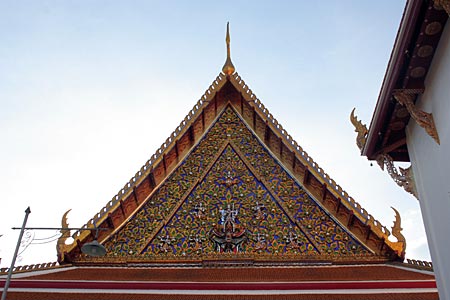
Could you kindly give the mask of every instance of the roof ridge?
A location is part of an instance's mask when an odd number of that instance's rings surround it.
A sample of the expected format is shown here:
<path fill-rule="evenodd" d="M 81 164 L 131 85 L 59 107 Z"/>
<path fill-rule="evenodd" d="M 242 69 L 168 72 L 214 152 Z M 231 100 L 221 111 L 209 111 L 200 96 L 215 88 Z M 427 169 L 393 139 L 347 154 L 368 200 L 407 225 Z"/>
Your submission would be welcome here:
<path fill-rule="evenodd" d="M 273 126 L 280 136 L 284 138 L 288 145 L 296 151 L 300 156 L 321 178 L 335 193 L 337 195 L 344 200 L 344 204 L 354 212 L 356 216 L 357 216 L 368 225 L 372 225 L 372 230 L 376 229 L 376 233 L 386 238 L 386 244 L 387 243 L 392 243 L 387 238 L 391 234 L 390 231 L 370 214 L 357 202 L 339 185 L 324 171 L 292 137 L 275 118 L 252 91 L 237 72 L 230 76 L 231 82 L 238 88 L 246 100 L 254 105 L 255 109 L 259 111 Z"/>

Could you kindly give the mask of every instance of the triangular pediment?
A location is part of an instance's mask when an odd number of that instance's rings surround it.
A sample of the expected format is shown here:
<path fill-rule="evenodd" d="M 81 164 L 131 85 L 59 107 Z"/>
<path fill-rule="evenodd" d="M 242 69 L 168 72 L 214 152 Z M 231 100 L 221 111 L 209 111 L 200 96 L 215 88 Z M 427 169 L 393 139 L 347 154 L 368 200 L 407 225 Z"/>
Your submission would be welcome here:
<path fill-rule="evenodd" d="M 287 255 L 293 259 L 344 260 L 398 260 L 401 245 L 388 241 L 389 231 L 377 222 L 336 184 L 294 141 L 254 95 L 238 75 L 228 76 L 220 75 L 173 134 L 109 204 L 87 226 L 97 226 L 107 229 L 99 232 L 100 242 L 107 248 L 108 254 L 102 261 L 173 261 L 188 259 L 195 261 L 218 260 L 231 256 L 259 260 L 283 260 Z M 75 235 L 76 243 L 59 248 L 60 262 L 76 262 L 89 261 L 80 251 L 80 244 L 93 239 L 91 235 L 81 232 Z"/>
<path fill-rule="evenodd" d="M 110 256 L 144 256 L 160 259 L 184 256 L 193 259 L 211 259 L 221 253 L 242 254 L 247 257 L 291 255 L 307 256 L 359 254 L 369 255 L 368 249 L 355 240 L 345 229 L 328 215 L 283 168 L 238 116 L 229 105 L 200 142 L 158 190 L 131 220 L 105 243 Z"/>

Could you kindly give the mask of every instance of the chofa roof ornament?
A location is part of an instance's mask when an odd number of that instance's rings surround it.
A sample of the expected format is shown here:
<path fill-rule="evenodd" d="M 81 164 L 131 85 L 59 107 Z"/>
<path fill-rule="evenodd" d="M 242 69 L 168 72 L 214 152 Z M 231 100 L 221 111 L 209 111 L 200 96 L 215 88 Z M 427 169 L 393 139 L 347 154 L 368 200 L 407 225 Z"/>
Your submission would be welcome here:
<path fill-rule="evenodd" d="M 352 124 L 353 124 L 355 128 L 355 132 L 358 134 L 356 139 L 356 143 L 359 149 L 362 151 L 366 143 L 367 136 L 368 132 L 366 125 L 361 122 L 354 113 L 355 112 L 355 108 L 353 108 L 353 109 L 350 116 L 350 120 Z"/>

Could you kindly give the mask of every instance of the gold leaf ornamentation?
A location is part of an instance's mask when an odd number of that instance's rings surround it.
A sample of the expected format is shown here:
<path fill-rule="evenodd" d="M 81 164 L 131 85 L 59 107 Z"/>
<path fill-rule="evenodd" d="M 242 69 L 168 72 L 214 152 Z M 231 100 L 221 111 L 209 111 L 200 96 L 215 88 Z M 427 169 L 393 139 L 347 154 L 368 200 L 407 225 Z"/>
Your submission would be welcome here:
<path fill-rule="evenodd" d="M 230 40 L 229 27 L 229 23 L 227 23 L 226 43 L 227 47 L 227 58 L 225 63 L 222 69 L 222 72 L 226 75 L 231 75 L 235 72 L 235 68 L 231 60 L 230 49 Z"/>
<path fill-rule="evenodd" d="M 397 244 L 398 242 L 401 246 L 401 253 L 399 253 L 399 256 L 404 257 L 404 255 L 406 248 L 406 240 L 402 233 L 400 232 L 404 229 L 402 228 L 401 227 L 401 218 L 399 213 L 394 207 L 390 207 L 394 210 L 395 214 L 395 220 L 393 226 L 391 227 L 393 236 L 397 239 Z"/>
<path fill-rule="evenodd" d="M 399 90 L 393 93 L 393 97 L 402 105 L 406 107 L 412 118 L 416 121 L 418 125 L 425 129 L 426 132 L 435 140 L 437 144 L 440 144 L 439 136 L 436 128 L 432 114 L 420 110 L 415 106 L 414 101 L 415 95 L 415 91 L 408 92 L 408 90 Z"/>
<path fill-rule="evenodd" d="M 434 0 L 435 5 L 439 6 L 437 7 L 442 7 L 447 13 L 448 14 L 450 15 L 450 0 Z"/>
<path fill-rule="evenodd" d="M 387 171 L 396 184 L 405 189 L 409 193 L 413 195 L 418 199 L 417 191 L 415 185 L 413 174 L 412 167 L 404 168 L 399 167 L 399 171 L 395 166 L 392 157 L 387 154 L 381 154 L 377 156 L 376 160 L 382 170 L 384 170 L 385 165 L 387 170 Z"/>
<path fill-rule="evenodd" d="M 67 216 L 71 209 L 68 209 L 63 215 L 61 221 L 61 227 L 62 227 L 60 231 L 61 235 L 57 242 L 57 247 L 56 245 L 57 250 L 57 254 L 59 259 L 59 261 L 63 261 L 64 252 L 67 250 L 66 240 L 71 237 L 70 236 L 70 230 L 63 228 L 69 228 L 69 225 L 67 220 Z"/>
<path fill-rule="evenodd" d="M 359 133 L 358 134 L 356 139 L 356 143 L 359 149 L 362 150 L 366 143 L 367 136 L 368 132 L 368 130 L 365 124 L 364 124 L 359 120 L 357 118 L 354 113 L 355 112 L 355 108 L 353 108 L 353 109 L 350 116 L 350 120 L 352 124 L 353 124 L 355 128 L 355 132 Z"/>

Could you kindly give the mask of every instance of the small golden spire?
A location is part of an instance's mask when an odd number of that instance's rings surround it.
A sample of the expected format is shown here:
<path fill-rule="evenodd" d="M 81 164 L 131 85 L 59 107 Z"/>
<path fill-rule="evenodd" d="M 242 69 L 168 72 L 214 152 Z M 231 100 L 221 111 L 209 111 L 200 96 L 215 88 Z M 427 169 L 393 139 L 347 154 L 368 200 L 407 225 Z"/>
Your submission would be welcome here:
<path fill-rule="evenodd" d="M 235 72 L 235 68 L 232 62 L 231 63 L 230 48 L 230 43 L 229 26 L 229 22 L 227 22 L 226 44 L 227 46 L 227 58 L 225 63 L 222 69 L 222 72 L 227 75 L 230 75 L 234 73 Z"/>

